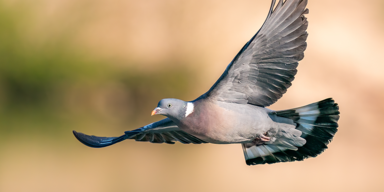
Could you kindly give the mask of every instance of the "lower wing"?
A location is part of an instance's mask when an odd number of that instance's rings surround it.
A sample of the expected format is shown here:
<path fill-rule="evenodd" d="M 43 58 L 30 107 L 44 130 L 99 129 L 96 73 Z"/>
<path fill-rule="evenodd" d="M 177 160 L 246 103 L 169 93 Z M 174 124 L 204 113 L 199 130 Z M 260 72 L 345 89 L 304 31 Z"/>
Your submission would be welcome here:
<path fill-rule="evenodd" d="M 184 144 L 195 144 L 208 143 L 200 139 L 179 129 L 179 127 L 172 121 L 168 118 L 152 123 L 140 128 L 130 131 L 126 131 L 124 135 L 117 137 L 100 137 L 91 135 L 87 135 L 79 132 L 73 131 L 74 136 L 82 143 L 90 147 L 99 148 L 109 146 L 127 139 L 133 139 L 137 141 L 147 141 L 153 143 L 162 143 L 173 144 L 178 141 Z"/>

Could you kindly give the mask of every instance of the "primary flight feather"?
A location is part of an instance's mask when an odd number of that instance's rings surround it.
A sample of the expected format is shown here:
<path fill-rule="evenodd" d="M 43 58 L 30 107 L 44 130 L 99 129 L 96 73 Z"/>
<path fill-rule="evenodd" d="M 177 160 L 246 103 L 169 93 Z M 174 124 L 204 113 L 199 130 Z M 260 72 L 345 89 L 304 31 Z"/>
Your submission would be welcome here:
<path fill-rule="evenodd" d="M 196 144 L 206 143 L 223 144 L 241 144 L 247 165 L 294 161 L 316 156 L 325 150 L 337 131 L 339 115 L 338 105 L 331 99 L 327 99 L 301 107 L 293 109 L 278 111 L 271 110 L 266 107 L 276 102 L 286 91 L 290 86 L 297 72 L 298 62 L 304 58 L 304 52 L 307 46 L 306 40 L 308 36 L 307 32 L 308 22 L 304 15 L 308 13 L 307 0 L 280 0 L 275 7 L 276 0 L 273 0 L 266 20 L 261 28 L 239 52 L 210 90 L 195 100 L 188 102 L 177 99 L 162 99 L 151 115 L 163 115 L 167 118 L 128 132 L 119 137 L 102 137 L 92 136 L 73 131 L 76 138 L 85 145 L 96 148 L 105 147 L 127 139 L 133 139 L 137 141 L 148 141 L 152 143 L 163 143 L 174 144 L 176 141 L 187 144 L 191 143 Z"/>

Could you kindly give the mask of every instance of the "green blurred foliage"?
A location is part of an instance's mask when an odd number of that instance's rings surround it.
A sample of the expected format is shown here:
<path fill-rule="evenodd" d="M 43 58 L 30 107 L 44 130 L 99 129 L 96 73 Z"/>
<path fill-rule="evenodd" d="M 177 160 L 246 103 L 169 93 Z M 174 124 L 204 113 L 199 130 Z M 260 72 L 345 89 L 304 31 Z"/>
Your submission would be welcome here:
<path fill-rule="evenodd" d="M 87 65 L 86 61 L 83 57 L 70 52 L 70 47 L 68 47 L 62 37 L 58 37 L 41 45 L 35 45 L 33 41 L 29 41 L 27 37 L 28 31 L 24 31 L 22 26 L 27 24 L 28 20 L 28 10 L 21 11 L 19 10 L 7 10 L 1 9 L 0 12 L 0 64 L 0 81 L 2 85 L 3 93 L 9 106 L 20 105 L 24 107 L 27 105 L 35 104 L 39 105 L 44 103 L 48 98 L 49 94 L 60 81 L 76 80 L 83 76 L 91 78 L 103 72 L 100 65 Z M 22 15 L 19 13 L 25 13 Z"/>
<path fill-rule="evenodd" d="M 44 39 L 33 38 L 33 34 L 28 29 L 28 23 L 31 18 L 31 8 L 21 4 L 10 9 L 0 5 L 0 133 L 5 134 L 27 134 L 31 132 L 46 133 L 47 136 L 64 132 L 68 132 L 68 127 L 76 128 L 82 126 L 84 121 L 96 122 L 105 120 L 108 125 L 109 119 L 104 117 L 106 113 L 118 114 L 123 118 L 116 120 L 121 124 L 128 122 L 138 126 L 142 124 L 140 117 L 151 112 L 148 108 L 154 108 L 157 102 L 147 102 L 157 100 L 163 97 L 182 97 L 189 92 L 186 88 L 191 86 L 190 80 L 192 72 L 183 68 L 170 68 L 164 67 L 164 70 L 153 72 L 141 71 L 129 66 L 141 65 L 137 63 L 130 65 L 128 61 L 118 61 L 124 63 L 124 67 L 109 64 L 117 61 L 108 61 L 75 49 L 71 43 L 71 36 L 64 32 L 50 36 L 48 32 Z M 95 110 L 100 100 L 87 105 L 81 105 L 109 91 L 110 85 L 119 85 L 116 91 L 106 98 L 106 105 L 111 104 L 104 114 Z M 164 63 L 157 63 L 163 66 L 177 62 L 183 67 L 182 61 L 168 61 Z M 75 31 L 78 26 L 74 25 L 65 31 Z M 122 129 L 128 129 L 122 125 Z"/>

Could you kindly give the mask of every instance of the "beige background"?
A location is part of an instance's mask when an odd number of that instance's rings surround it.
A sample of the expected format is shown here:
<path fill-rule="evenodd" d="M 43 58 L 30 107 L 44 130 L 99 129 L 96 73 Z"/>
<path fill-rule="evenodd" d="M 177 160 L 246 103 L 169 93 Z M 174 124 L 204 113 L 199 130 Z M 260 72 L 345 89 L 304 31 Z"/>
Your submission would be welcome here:
<path fill-rule="evenodd" d="M 164 145 L 128 141 L 102 149 L 92 149 L 81 144 L 71 135 L 72 130 L 103 136 L 114 136 L 159 119 L 148 115 L 162 97 L 176 97 L 186 100 L 192 100 L 208 89 L 222 73 L 226 66 L 245 43 L 258 29 L 266 17 L 270 4 L 270 0 L 142 0 L 138 1 L 128 0 L 105 1 L 99 0 L 38 0 L 31 2 L 15 0 L 5 0 L 0 3 L 3 18 L 10 18 L 14 30 L 0 34 L 10 44 L 0 50 L 4 58 L 13 58 L 8 50 L 15 50 L 27 55 L 53 55 L 47 65 L 41 65 L 42 76 L 71 67 L 68 78 L 52 81 L 55 89 L 47 91 L 48 101 L 44 100 L 42 105 L 18 106 L 19 99 L 12 100 L 6 78 L 23 70 L 34 79 L 41 77 L 32 73 L 34 63 L 27 64 L 31 59 L 15 62 L 11 59 L 3 60 L 3 66 L 7 66 L 0 75 L 0 104 L 2 110 L 0 160 L 0 191 L 57 192 L 91 191 L 95 192 L 118 191 L 333 191 L 384 191 L 383 177 L 384 167 L 384 128 L 382 122 L 384 115 L 384 2 L 379 0 L 309 0 L 309 30 L 308 47 L 305 58 L 300 63 L 295 81 L 284 97 L 270 108 L 278 110 L 296 107 L 331 97 L 339 103 L 341 114 L 338 132 L 326 151 L 318 157 L 299 162 L 252 166 L 246 166 L 240 145 Z M 81 62 L 61 62 L 64 56 L 52 52 L 64 50 L 66 58 L 81 57 Z M 29 81 L 21 72 L 19 76 L 20 82 Z M 12 25 L 3 21 L 3 30 Z"/>

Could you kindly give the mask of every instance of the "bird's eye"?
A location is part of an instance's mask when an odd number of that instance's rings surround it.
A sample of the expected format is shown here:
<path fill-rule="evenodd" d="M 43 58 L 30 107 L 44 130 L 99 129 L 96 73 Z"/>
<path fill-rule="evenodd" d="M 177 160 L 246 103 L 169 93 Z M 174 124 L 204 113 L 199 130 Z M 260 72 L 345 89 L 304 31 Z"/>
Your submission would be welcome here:
<path fill-rule="evenodd" d="M 167 107 L 169 108 L 173 105 L 170 104 L 168 104 Z"/>

